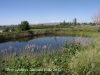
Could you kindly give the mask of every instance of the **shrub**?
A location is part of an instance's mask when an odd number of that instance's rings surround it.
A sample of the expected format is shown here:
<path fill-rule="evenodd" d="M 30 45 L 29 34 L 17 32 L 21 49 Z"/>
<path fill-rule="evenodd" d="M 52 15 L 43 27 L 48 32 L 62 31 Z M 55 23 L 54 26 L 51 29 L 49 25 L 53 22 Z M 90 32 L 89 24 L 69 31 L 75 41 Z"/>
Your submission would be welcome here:
<path fill-rule="evenodd" d="M 97 46 L 97 42 L 96 44 L 94 43 L 90 44 L 87 48 L 82 49 L 82 51 L 76 53 L 75 56 L 72 57 L 69 63 L 69 69 L 71 74 L 74 75 L 99 75 L 100 73 L 100 49 L 98 45 Z"/>
<path fill-rule="evenodd" d="M 22 21 L 21 24 L 18 25 L 18 30 L 21 31 L 29 30 L 30 29 L 28 21 Z"/>
<path fill-rule="evenodd" d="M 9 30 L 8 26 L 7 28 L 4 29 L 4 32 L 8 32 Z"/>
<path fill-rule="evenodd" d="M 11 31 L 15 31 L 14 27 L 13 29 L 12 27 Z"/>

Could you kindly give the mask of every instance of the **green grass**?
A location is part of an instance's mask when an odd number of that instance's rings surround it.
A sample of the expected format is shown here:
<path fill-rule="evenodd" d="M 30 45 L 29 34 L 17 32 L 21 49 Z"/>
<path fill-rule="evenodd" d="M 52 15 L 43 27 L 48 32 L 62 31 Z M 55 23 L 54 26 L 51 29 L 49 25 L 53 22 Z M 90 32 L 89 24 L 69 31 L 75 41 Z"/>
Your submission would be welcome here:
<path fill-rule="evenodd" d="M 69 70 L 73 71 L 72 72 L 72 74 L 79 75 L 99 75 L 100 73 L 100 59 L 99 61 L 100 57 L 100 47 L 99 46 L 100 42 L 98 41 L 97 43 L 97 40 L 92 43 L 86 48 L 81 51 L 76 53 L 75 56 L 72 57 L 70 62 L 69 65 Z"/>
<path fill-rule="evenodd" d="M 54 28 L 56 26 L 54 25 L 39 25 L 35 26 L 32 26 L 29 28 L 34 29 L 47 29 Z"/>

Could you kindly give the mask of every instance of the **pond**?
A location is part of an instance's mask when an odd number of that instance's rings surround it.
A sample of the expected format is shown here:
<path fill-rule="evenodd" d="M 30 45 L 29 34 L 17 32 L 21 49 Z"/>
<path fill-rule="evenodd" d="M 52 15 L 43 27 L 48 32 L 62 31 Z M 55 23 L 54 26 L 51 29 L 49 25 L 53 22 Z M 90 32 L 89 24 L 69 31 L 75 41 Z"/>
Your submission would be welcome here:
<path fill-rule="evenodd" d="M 44 51 L 47 51 L 56 50 L 62 47 L 63 43 L 66 41 L 70 42 L 75 41 L 83 43 L 84 41 L 84 43 L 88 43 L 90 40 L 90 38 L 85 37 L 71 36 L 65 36 L 53 35 L 49 35 L 47 36 L 43 36 L 33 37 L 18 39 L 14 40 L 2 41 L 0 44 L 0 54 L 2 54 L 6 52 L 7 53 L 15 53 L 13 52 L 20 53 L 21 51 L 25 52 L 24 51 L 28 52 L 26 51 L 30 51 L 36 53 Z"/>

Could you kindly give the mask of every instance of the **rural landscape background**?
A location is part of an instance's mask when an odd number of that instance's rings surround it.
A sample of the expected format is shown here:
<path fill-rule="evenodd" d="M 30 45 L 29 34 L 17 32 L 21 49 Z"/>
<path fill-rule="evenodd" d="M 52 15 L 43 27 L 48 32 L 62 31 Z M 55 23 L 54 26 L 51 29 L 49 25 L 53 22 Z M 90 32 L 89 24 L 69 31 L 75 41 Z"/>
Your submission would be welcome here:
<path fill-rule="evenodd" d="M 1 0 L 0 3 L 0 75 L 99 75 L 100 73 L 100 40 L 100 1 L 98 0 L 29 0 Z"/>

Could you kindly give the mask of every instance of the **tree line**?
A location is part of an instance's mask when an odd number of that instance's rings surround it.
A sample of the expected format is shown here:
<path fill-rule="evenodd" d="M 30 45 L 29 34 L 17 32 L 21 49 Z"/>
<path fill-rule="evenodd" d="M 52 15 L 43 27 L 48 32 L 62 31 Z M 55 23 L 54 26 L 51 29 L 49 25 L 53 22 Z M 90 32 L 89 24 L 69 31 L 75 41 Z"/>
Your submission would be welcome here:
<path fill-rule="evenodd" d="M 82 23 L 77 22 L 77 19 L 75 18 L 74 17 L 73 22 L 65 22 L 65 20 L 62 22 L 60 22 L 60 25 L 64 25 L 62 26 L 67 25 L 76 25 L 74 26 L 79 25 L 96 25 L 96 23 L 95 22 L 91 22 L 87 23 L 86 22 Z"/>

